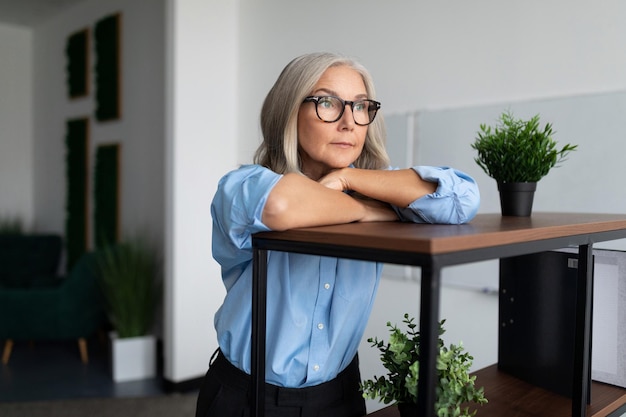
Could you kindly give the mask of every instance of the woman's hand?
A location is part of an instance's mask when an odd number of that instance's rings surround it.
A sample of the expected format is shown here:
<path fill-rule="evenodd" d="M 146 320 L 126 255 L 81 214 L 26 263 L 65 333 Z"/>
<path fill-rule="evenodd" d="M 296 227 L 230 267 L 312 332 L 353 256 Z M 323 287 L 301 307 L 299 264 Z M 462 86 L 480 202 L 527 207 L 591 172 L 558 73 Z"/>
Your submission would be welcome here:
<path fill-rule="evenodd" d="M 348 170 L 347 168 L 343 168 L 332 171 L 323 177 L 318 180 L 318 183 L 328 188 L 339 191 L 346 191 L 350 190 L 349 184 L 347 176 Z"/>

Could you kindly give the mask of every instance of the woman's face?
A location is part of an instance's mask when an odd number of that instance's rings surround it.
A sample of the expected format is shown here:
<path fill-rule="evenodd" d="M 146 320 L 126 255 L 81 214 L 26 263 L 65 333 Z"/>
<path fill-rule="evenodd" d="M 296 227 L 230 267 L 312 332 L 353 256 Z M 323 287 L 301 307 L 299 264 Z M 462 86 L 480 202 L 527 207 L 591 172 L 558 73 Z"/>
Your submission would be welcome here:
<path fill-rule="evenodd" d="M 317 180 L 332 170 L 346 167 L 355 161 L 362 152 L 368 127 L 357 125 L 354 121 L 351 107 L 347 104 L 341 118 L 333 123 L 328 123 L 319 119 L 316 114 L 315 102 L 306 102 L 301 105 L 298 116 L 298 146 L 302 172 L 311 179 Z M 353 101 L 367 98 L 367 92 L 362 78 L 360 74 L 348 66 L 336 66 L 326 70 L 316 84 L 310 95 L 317 96 L 331 95 L 347 100 Z"/>

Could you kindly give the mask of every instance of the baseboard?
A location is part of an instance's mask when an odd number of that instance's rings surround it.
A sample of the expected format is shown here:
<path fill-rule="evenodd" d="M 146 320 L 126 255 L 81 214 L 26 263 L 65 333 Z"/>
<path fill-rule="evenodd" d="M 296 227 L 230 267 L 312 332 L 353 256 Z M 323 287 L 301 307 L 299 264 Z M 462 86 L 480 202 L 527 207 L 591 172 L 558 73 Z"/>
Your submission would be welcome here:
<path fill-rule="evenodd" d="M 202 376 L 197 378 L 176 382 L 174 382 L 163 378 L 163 387 L 164 391 L 168 392 L 172 392 L 185 393 L 199 390 L 202 382 L 204 378 Z"/>

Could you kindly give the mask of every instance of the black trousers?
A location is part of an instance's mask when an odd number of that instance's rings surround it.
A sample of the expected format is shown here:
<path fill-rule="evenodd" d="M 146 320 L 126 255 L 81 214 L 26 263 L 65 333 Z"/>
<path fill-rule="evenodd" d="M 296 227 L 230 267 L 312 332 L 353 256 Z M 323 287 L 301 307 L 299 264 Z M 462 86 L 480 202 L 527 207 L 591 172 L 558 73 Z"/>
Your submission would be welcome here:
<path fill-rule="evenodd" d="M 359 387 L 361 381 L 357 356 L 351 364 L 333 380 L 316 386 L 304 388 L 284 388 L 265 383 L 265 417 L 360 417 L 366 414 L 365 402 Z M 216 359 L 212 362 L 201 386 L 197 402 L 196 417 L 246 417 L 251 415 L 250 402 L 251 377 L 234 366 L 219 352 Z"/>

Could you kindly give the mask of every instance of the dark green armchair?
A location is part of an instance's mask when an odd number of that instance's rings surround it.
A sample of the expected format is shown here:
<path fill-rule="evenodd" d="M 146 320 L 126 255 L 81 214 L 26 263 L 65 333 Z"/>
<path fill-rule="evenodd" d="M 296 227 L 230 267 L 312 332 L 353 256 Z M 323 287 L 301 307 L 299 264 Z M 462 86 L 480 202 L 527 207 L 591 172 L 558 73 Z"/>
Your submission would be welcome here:
<path fill-rule="evenodd" d="M 24 288 L 51 285 L 57 280 L 62 251 L 62 239 L 60 235 L 52 234 L 0 234 L 0 288 Z"/>
<path fill-rule="evenodd" d="M 94 253 L 89 253 L 82 256 L 65 278 L 58 279 L 53 283 L 32 287 L 0 287 L 0 340 L 5 340 L 2 362 L 6 364 L 9 360 L 14 341 L 26 340 L 30 341 L 74 339 L 78 340 L 82 362 L 88 362 L 86 339 L 98 330 L 106 321 L 101 293 L 97 279 Z"/>

